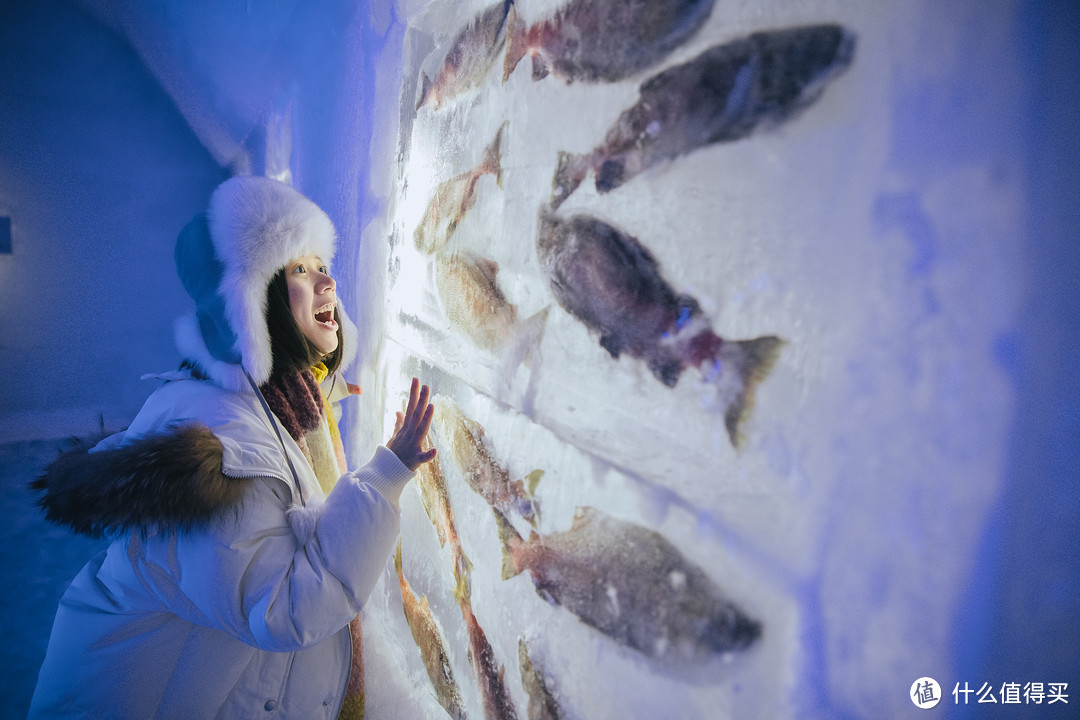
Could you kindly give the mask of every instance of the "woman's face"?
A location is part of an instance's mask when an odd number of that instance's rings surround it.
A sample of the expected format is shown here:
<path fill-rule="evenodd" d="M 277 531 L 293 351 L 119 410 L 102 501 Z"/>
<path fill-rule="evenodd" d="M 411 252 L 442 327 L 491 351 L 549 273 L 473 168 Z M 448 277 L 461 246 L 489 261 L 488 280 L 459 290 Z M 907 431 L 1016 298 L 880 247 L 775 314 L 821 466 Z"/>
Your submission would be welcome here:
<path fill-rule="evenodd" d="M 336 284 L 321 259 L 313 254 L 295 259 L 286 266 L 286 277 L 292 314 L 303 334 L 324 354 L 332 353 L 338 346 L 338 324 L 336 320 Z"/>

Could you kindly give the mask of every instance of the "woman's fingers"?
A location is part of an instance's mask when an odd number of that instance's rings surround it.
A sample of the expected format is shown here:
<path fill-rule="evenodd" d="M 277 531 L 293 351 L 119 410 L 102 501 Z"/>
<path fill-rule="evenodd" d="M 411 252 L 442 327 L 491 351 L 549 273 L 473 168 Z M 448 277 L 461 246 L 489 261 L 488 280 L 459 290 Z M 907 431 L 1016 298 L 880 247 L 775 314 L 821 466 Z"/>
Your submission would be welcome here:
<path fill-rule="evenodd" d="M 433 420 L 434 407 L 429 401 L 431 393 L 430 388 L 426 385 L 421 386 L 417 378 L 413 378 L 410 388 L 409 398 L 405 405 L 405 411 L 396 413 L 395 429 L 388 445 L 411 470 L 433 459 L 437 455 L 434 447 L 423 448 L 431 445 L 426 440 Z"/>
<path fill-rule="evenodd" d="M 405 424 L 411 428 L 419 426 L 431 405 L 429 404 L 430 390 L 426 384 L 421 387 L 417 378 L 413 378 L 410 390 L 410 395 L 406 405 L 405 418 Z"/>
<path fill-rule="evenodd" d="M 419 392 L 419 382 L 418 378 L 414 377 L 411 382 L 408 400 L 407 400 L 405 408 L 405 414 L 406 418 L 409 418 L 415 410 Z"/>
<path fill-rule="evenodd" d="M 421 417 L 418 429 L 419 436 L 422 438 L 426 437 L 432 423 L 434 411 L 434 406 L 430 404 L 426 404 L 424 413 Z"/>

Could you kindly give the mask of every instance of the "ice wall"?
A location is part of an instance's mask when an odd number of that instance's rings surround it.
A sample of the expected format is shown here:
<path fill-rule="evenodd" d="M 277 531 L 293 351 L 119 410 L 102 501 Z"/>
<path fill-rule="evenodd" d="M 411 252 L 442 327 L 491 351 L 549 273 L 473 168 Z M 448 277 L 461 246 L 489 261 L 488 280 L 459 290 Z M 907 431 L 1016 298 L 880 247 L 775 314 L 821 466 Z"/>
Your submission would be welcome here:
<path fill-rule="evenodd" d="M 1010 475 L 1009 452 L 1018 398 L 1008 370 L 1029 289 L 1026 122 L 1030 108 L 1024 76 L 1022 8 L 1015 3 L 717 3 L 703 26 L 657 65 L 607 83 L 531 77 L 528 56 L 502 81 L 503 57 L 482 69 L 491 3 L 410 2 L 398 6 L 404 29 L 399 103 L 376 118 L 375 146 L 393 146 L 385 224 L 374 223 L 364 239 L 390 238 L 387 338 L 380 358 L 379 387 L 402 387 L 412 373 L 428 379 L 445 403 L 481 426 L 489 463 L 513 481 L 543 475 L 530 501 L 541 510 L 535 531 L 552 538 L 570 530 L 577 507 L 589 506 L 663 536 L 763 630 L 749 648 L 717 653 L 718 663 L 695 675 L 675 669 L 670 656 L 630 649 L 583 620 L 550 590 L 538 593 L 527 573 L 502 579 L 504 537 L 467 461 L 459 463 L 451 429 L 440 425 L 435 436 L 462 551 L 472 561 L 470 606 L 505 671 L 505 689 L 523 716 L 530 697 L 519 677 L 518 643 L 523 637 L 568 717 L 896 717 L 915 710 L 908 693 L 916 677 L 935 676 L 949 692 L 956 681 L 1005 683 L 1009 678 L 958 677 L 960 645 L 984 629 L 969 617 L 987 523 Z M 536 248 L 560 153 L 584 154 L 601 144 L 620 113 L 637 101 L 643 80 L 756 31 L 838 22 L 855 37 L 854 59 L 803 112 L 747 135 L 658 164 L 608 193 L 593 190 L 591 175 L 557 211 L 564 219 L 583 212 L 618 227 L 646 246 L 674 291 L 694 296 L 715 334 L 731 341 L 776 334 L 786 343 L 761 385 L 738 447 L 730 441 L 714 378 L 691 367 L 669 388 L 628 352 L 614 359 L 595 332 L 561 305 Z M 403 499 L 403 572 L 417 596 L 424 595 L 442 629 L 467 709 L 480 717 L 483 700 L 466 652 L 470 638 L 465 607 L 452 593 L 462 575 L 453 542 L 440 546 L 419 485 Z M 397 585 L 390 574 L 368 609 L 374 651 L 396 659 L 370 671 L 406 662 L 408 701 L 371 696 L 372 713 L 440 715 L 406 622 Z M 596 605 L 619 609 L 616 591 L 649 593 L 643 569 L 631 561 L 616 571 L 595 563 Z M 566 2 L 520 2 L 513 9 L 525 26 L 551 16 Z M 458 89 L 438 77 L 448 55 L 456 58 Z M 582 42 L 609 43 L 602 30 L 578 34 Z M 512 522 L 525 537 L 532 528 L 519 513 Z M 457 179 L 464 203 L 442 184 Z M 443 93 L 425 94 L 425 74 Z M 498 168 L 490 160 L 498 136 Z"/>

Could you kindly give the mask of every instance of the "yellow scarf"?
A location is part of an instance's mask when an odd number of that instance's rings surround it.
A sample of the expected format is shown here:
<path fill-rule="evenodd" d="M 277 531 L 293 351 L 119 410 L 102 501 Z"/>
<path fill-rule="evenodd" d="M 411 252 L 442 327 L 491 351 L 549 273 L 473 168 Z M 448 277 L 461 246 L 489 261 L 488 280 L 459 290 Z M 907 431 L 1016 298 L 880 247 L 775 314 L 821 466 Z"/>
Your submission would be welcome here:
<path fill-rule="evenodd" d="M 322 395 L 324 415 L 338 468 L 338 475 L 331 479 L 320 478 L 320 483 L 323 487 L 324 493 L 328 494 L 340 475 L 348 471 L 346 458 L 340 433 L 337 423 L 334 419 L 333 409 L 326 397 Z M 311 368 L 317 383 L 321 384 L 327 377 L 329 373 L 326 367 L 322 362 Z"/>
<path fill-rule="evenodd" d="M 339 720 L 361 720 L 365 714 L 365 697 L 361 618 L 358 614 L 349 625 L 353 648 L 352 659 L 345 697 L 339 716 Z M 321 486 L 325 494 L 329 494 L 341 474 L 347 472 L 347 464 L 342 441 L 332 407 L 324 394 L 320 393 L 323 404 L 323 413 L 336 460 L 338 473 L 319 472 L 319 467 L 315 468 Z M 320 385 L 328 376 L 328 370 L 322 362 L 311 368 L 316 380 Z"/>

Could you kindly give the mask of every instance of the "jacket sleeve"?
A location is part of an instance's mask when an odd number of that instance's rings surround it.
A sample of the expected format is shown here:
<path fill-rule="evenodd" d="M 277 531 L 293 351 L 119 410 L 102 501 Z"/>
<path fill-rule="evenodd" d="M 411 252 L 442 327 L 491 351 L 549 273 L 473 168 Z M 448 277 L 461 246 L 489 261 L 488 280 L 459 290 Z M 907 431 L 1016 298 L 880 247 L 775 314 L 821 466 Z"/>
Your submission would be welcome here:
<path fill-rule="evenodd" d="M 399 531 L 398 495 L 413 475 L 390 450 L 380 446 L 371 461 L 358 470 L 344 475 L 324 502 L 307 515 L 311 528 L 298 534 L 288 515 L 290 495 L 280 480 L 254 479 L 240 504 L 205 530 L 157 535 L 143 539 L 133 532 L 128 557 L 138 563 L 137 573 L 169 611 L 200 625 L 218 628 L 243 641 L 265 650 L 284 652 L 310 647 L 339 631 L 355 617 L 381 574 Z"/>

